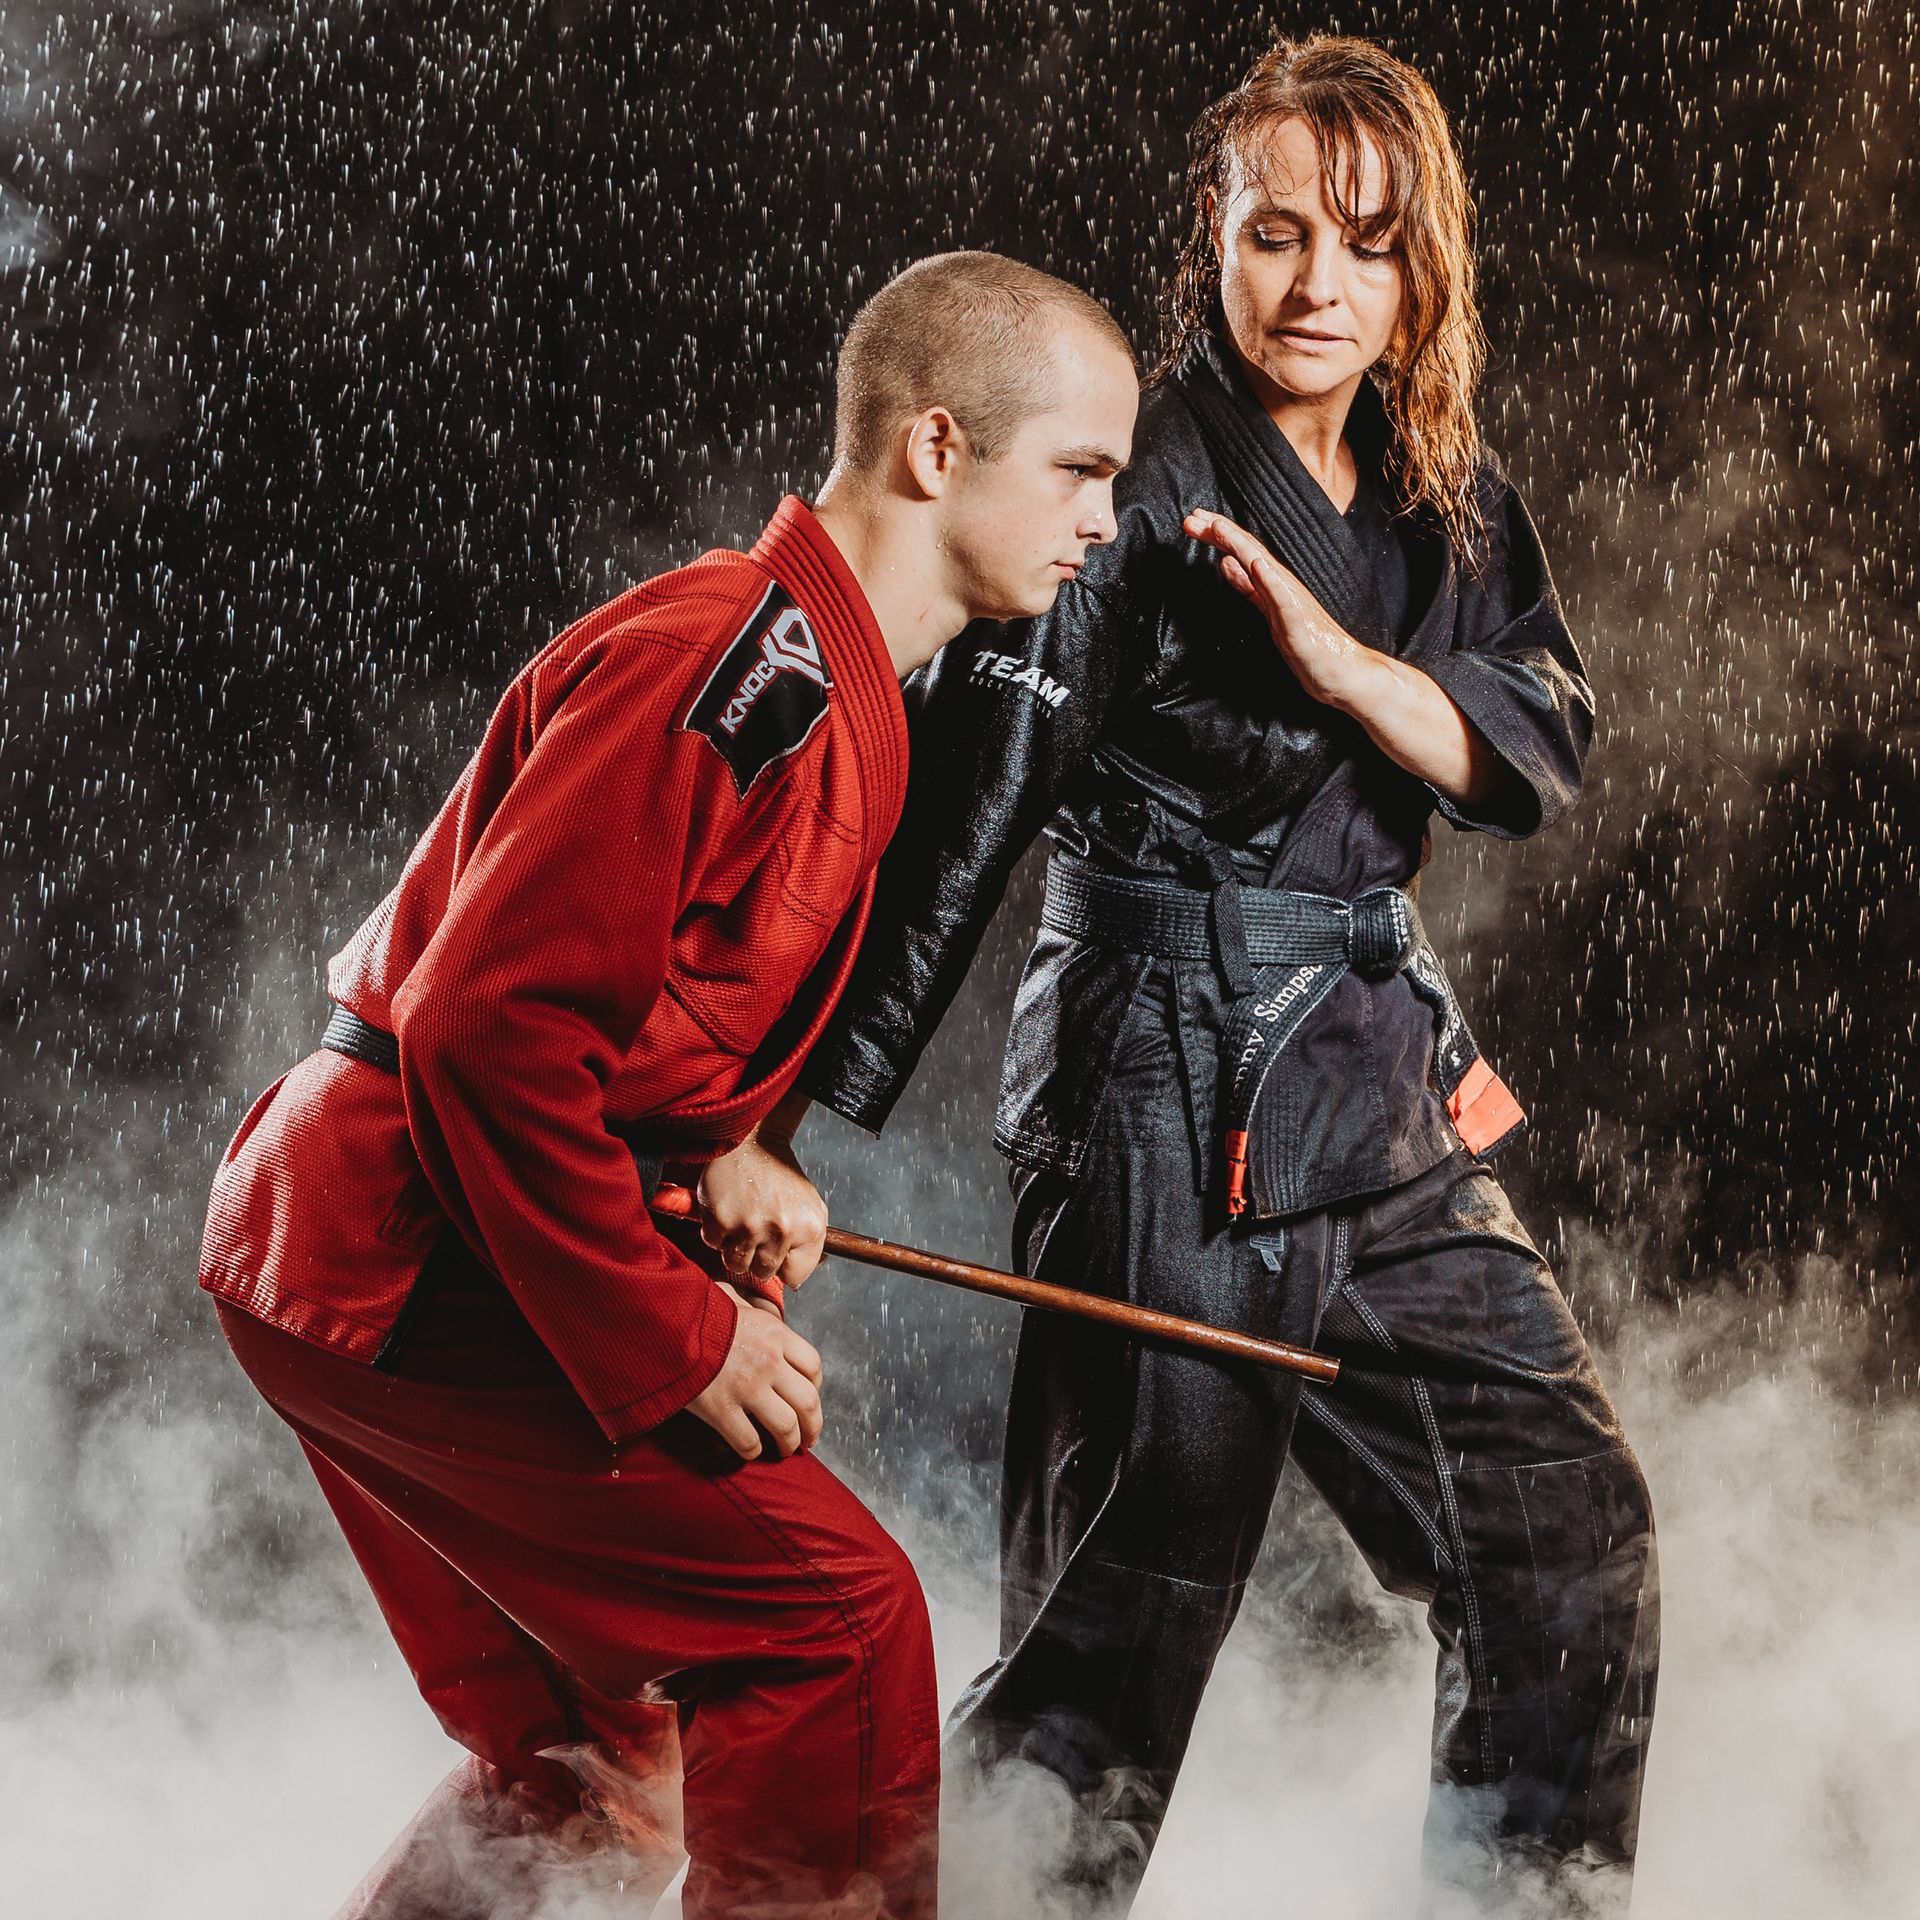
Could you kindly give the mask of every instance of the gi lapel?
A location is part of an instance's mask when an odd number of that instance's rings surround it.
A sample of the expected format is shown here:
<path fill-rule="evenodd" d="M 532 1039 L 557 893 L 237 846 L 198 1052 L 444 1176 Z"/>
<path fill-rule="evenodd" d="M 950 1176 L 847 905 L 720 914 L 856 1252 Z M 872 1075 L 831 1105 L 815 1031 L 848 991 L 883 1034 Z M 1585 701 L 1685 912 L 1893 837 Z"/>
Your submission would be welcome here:
<path fill-rule="evenodd" d="M 1239 506 L 1249 528 L 1307 587 L 1344 629 L 1375 649 L 1392 653 L 1394 644 L 1371 570 L 1344 517 L 1306 471 L 1283 434 L 1254 399 L 1225 348 L 1209 335 L 1174 375 L 1231 496 Z"/>
<path fill-rule="evenodd" d="M 1213 457 L 1229 499 L 1237 506 L 1248 527 L 1304 584 L 1348 633 L 1381 651 L 1394 650 L 1376 583 L 1352 532 L 1250 391 L 1226 348 L 1209 334 L 1173 376 Z M 1270 867 L 1267 884 L 1326 890 L 1332 883 L 1339 820 L 1358 800 L 1358 768 L 1349 750 L 1291 824 Z"/>

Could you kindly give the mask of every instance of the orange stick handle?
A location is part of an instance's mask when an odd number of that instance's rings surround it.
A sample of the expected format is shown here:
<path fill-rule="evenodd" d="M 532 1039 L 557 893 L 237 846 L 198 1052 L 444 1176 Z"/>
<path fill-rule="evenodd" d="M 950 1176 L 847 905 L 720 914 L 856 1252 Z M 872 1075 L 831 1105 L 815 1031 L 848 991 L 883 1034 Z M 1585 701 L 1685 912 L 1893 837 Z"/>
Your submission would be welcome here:
<path fill-rule="evenodd" d="M 934 1280 L 984 1294 L 1117 1327 L 1125 1331 L 1225 1357 L 1246 1360 L 1330 1384 L 1338 1378 L 1340 1361 L 1310 1350 L 955 1259 L 843 1229 L 829 1227 L 825 1241 L 827 1252 L 862 1264 Z M 652 1210 L 664 1218 L 691 1219 L 697 1211 L 692 1192 L 678 1186 L 662 1186 L 653 1197 Z"/>

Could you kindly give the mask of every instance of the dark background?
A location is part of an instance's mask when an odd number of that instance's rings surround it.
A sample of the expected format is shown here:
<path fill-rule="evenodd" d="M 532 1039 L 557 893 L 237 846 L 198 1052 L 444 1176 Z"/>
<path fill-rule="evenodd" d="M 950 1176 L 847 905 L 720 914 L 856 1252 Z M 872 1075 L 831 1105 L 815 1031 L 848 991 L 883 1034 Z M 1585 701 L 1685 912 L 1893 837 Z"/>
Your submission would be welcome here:
<path fill-rule="evenodd" d="M 1813 1269 L 1857 1332 L 1859 1395 L 1910 1391 L 1915 1357 L 1915 799 L 1916 71 L 1910 20 L 1842 5 L 1237 8 L 1185 5 L 165 5 L 88 9 L 14 0 L 0 29 L 5 388 L 0 417 L 0 1135 L 10 1199 L 6 1302 L 49 1331 L 32 1367 L 47 1595 L 113 1553 L 60 1489 L 104 1408 L 218 1405 L 235 1391 L 191 1275 L 210 1165 L 251 1093 L 310 1043 L 325 1010 L 318 968 L 387 885 L 518 662 L 574 614 L 710 543 L 746 544 L 783 490 L 816 486 L 828 461 L 833 346 L 860 299 L 916 255 L 988 245 L 1082 280 L 1152 349 L 1157 293 L 1181 227 L 1185 127 L 1281 28 L 1368 32 L 1423 68 L 1455 116 L 1476 197 L 1491 364 L 1484 425 L 1540 521 L 1606 715 L 1582 809 L 1536 846 L 1443 848 L 1429 913 L 1489 1051 L 1534 1113 L 1534 1134 L 1500 1166 L 1598 1336 L 1712 1286 L 1786 1299 Z M 1005 1009 L 1035 904 L 1028 874 L 898 1124 L 880 1150 L 827 1121 L 810 1136 L 843 1219 L 997 1256 L 1006 1213 L 986 1135 Z M 1011 1321 L 973 1303 L 836 1275 L 808 1296 L 843 1378 L 841 1450 L 864 1488 L 929 1451 L 990 1468 Z M 269 1473 L 238 1538 L 257 1563 L 328 1553 L 306 1495 Z M 94 1657 L 65 1618 L 14 1593 L 28 1691 Z"/>

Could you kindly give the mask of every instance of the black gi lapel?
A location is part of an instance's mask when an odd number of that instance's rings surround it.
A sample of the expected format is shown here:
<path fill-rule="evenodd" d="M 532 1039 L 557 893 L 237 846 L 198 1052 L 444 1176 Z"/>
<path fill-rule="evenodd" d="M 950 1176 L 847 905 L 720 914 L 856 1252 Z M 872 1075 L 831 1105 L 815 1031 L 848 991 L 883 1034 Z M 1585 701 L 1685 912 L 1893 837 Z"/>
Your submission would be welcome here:
<path fill-rule="evenodd" d="M 1197 422 L 1229 497 L 1249 529 L 1298 577 L 1345 630 L 1375 649 L 1392 653 L 1394 645 L 1370 566 L 1341 513 L 1306 471 L 1283 434 L 1253 396 L 1228 349 L 1210 334 L 1192 349 L 1173 379 Z M 1327 887 L 1337 822 L 1358 797 L 1358 768 L 1350 755 L 1336 766 L 1287 831 L 1268 874 L 1268 886 Z M 1370 392 L 1356 396 L 1356 406 L 1372 398 Z"/>
<path fill-rule="evenodd" d="M 1370 566 L 1342 515 L 1304 468 L 1288 441 L 1254 398 L 1227 349 L 1209 335 L 1189 355 L 1173 378 L 1196 420 L 1222 478 L 1251 531 L 1296 574 L 1346 631 L 1382 652 L 1395 650 Z M 1364 405 L 1371 393 L 1356 396 L 1355 406 Z"/>

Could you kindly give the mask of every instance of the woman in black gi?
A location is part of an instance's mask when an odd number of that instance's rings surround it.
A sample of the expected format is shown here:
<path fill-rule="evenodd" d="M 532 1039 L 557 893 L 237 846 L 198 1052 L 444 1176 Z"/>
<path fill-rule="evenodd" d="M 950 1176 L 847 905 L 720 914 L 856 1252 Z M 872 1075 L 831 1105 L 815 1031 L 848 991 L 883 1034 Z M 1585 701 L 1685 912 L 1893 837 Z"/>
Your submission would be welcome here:
<path fill-rule="evenodd" d="M 1285 1458 L 1299 1461 L 1389 1589 L 1425 1600 L 1440 1652 L 1425 1874 L 1435 1911 L 1593 1911 L 1626 1897 L 1658 1648 L 1652 1521 L 1645 1485 L 1565 1301 L 1482 1157 L 1521 1117 L 1474 1047 L 1412 900 L 1431 818 L 1509 839 L 1549 825 L 1578 794 L 1593 704 L 1530 520 L 1478 440 L 1471 409 L 1481 362 L 1465 186 L 1442 109 L 1418 74 L 1360 40 L 1278 45 L 1195 128 L 1193 228 L 1178 266 L 1167 351 L 1116 494 L 1118 528 L 1046 617 L 960 641 L 912 688 L 913 782 L 854 984 L 807 1078 L 815 1097 L 877 1130 L 963 977 L 1017 858 L 1044 826 L 1053 838 L 1044 919 L 1015 1006 L 996 1136 L 1017 1170 L 1016 1256 L 1046 1279 L 1324 1349 L 1344 1370 L 1325 1389 L 1033 1314 L 1022 1329 L 1004 1463 L 1002 1654 L 956 1710 L 948 1763 L 959 1778 L 1016 1756 L 1063 1776 L 1082 1807 L 1070 1876 L 1090 1897 L 1125 1904 L 1145 1867 L 1211 1666 L 1241 1598 Z"/>

